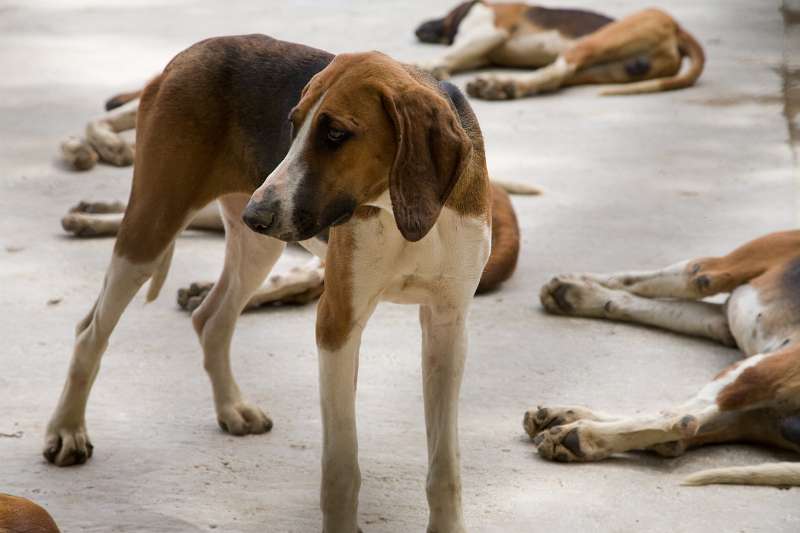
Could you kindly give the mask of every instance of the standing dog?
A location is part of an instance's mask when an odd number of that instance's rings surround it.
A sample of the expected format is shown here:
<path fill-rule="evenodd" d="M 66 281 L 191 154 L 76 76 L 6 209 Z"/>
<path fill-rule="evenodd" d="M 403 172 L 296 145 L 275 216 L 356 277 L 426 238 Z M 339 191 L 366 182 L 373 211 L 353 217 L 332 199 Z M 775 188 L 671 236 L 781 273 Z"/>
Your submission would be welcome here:
<path fill-rule="evenodd" d="M 489 184 L 481 135 L 475 115 L 456 88 L 377 53 L 333 56 L 322 51 L 258 35 L 208 39 L 180 53 L 142 93 L 138 117 L 133 187 L 103 287 L 92 311 L 78 325 L 74 353 L 64 390 L 47 429 L 44 457 L 60 466 L 84 462 L 93 452 L 85 426 L 85 408 L 108 338 L 128 303 L 149 278 L 148 300 L 156 297 L 165 279 L 177 234 L 203 206 L 218 198 L 226 226 L 226 258 L 221 278 L 191 319 L 203 346 L 205 367 L 211 379 L 219 425 L 234 435 L 269 431 L 273 422 L 257 407 L 245 401 L 232 375 L 229 358 L 231 338 L 239 312 L 270 271 L 288 241 L 299 241 L 315 254 L 326 257 L 325 290 L 319 302 L 316 328 L 323 426 L 322 507 L 325 532 L 355 533 L 360 480 L 355 427 L 355 390 L 361 332 L 380 299 L 421 305 L 423 385 L 429 460 L 427 490 L 430 507 L 429 531 L 463 532 L 457 424 L 457 403 L 466 347 L 466 322 L 469 306 L 479 283 L 498 283 L 512 273 L 519 241 L 491 246 L 492 204 L 509 200 Z M 330 227 L 328 242 L 314 237 Z"/>
<path fill-rule="evenodd" d="M 492 3 L 474 0 L 460 4 L 443 18 L 427 21 L 418 27 L 415 34 L 423 42 L 449 45 L 447 52 L 437 59 L 421 66 L 441 79 L 455 73 L 491 66 L 537 69 L 532 73 L 498 76 L 480 76 L 467 84 L 467 91 L 472 96 L 491 100 L 514 99 L 557 90 L 564 86 L 587 84 L 629 84 L 622 87 L 607 90 L 601 94 L 612 95 L 646 93 L 684 88 L 693 85 L 703 71 L 704 53 L 698 42 L 669 15 L 657 9 L 641 11 L 618 21 L 593 12 L 573 9 L 553 9 L 519 3 Z M 683 56 L 689 55 L 692 66 L 683 74 L 679 74 Z"/>
<path fill-rule="evenodd" d="M 649 449 L 666 456 L 682 455 L 687 449 L 711 443 L 745 441 L 768 444 L 800 453 L 800 230 L 768 235 L 748 243 L 726 256 L 688 260 L 654 272 L 628 272 L 606 275 L 583 274 L 558 276 L 541 289 L 541 302 L 551 313 L 633 322 L 706 338 L 740 348 L 747 358 L 723 371 L 686 403 L 655 416 L 634 418 L 605 415 L 579 407 L 547 407 L 527 412 L 523 424 L 543 457 L 558 461 L 594 461 L 628 450 Z M 711 470 L 690 476 L 686 484 L 727 483 L 777 485 L 800 485 L 800 463 L 780 463 L 757 466 Z M 699 300 L 721 293 L 731 293 L 724 305 Z"/>

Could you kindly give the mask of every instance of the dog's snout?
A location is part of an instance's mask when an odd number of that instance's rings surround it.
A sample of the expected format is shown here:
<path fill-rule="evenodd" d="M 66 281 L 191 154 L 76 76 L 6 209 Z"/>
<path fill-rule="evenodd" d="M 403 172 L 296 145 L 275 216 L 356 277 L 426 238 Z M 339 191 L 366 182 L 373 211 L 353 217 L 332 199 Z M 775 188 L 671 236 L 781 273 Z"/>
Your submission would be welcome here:
<path fill-rule="evenodd" d="M 276 220 L 275 213 L 277 209 L 276 205 L 265 207 L 250 203 L 244 211 L 242 218 L 245 224 L 252 230 L 258 233 L 264 234 L 268 234 L 274 225 Z"/>

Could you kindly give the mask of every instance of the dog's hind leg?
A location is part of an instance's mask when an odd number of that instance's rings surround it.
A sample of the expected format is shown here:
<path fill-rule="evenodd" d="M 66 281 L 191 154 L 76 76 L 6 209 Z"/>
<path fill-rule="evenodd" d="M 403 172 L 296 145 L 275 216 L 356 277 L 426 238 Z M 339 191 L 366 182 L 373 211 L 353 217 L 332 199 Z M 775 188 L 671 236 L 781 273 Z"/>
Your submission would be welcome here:
<path fill-rule="evenodd" d="M 244 400 L 232 372 L 230 362 L 230 348 L 236 321 L 250 298 L 267 276 L 284 249 L 285 243 L 253 232 L 242 223 L 241 215 L 250 195 L 238 194 L 224 197 L 220 200 L 226 232 L 226 251 L 224 268 L 218 281 L 200 306 L 193 314 L 192 321 L 204 351 L 204 366 L 211 380 L 218 422 L 222 429 L 236 435 L 269 431 L 273 422 L 257 407 L 250 404 Z"/>
<path fill-rule="evenodd" d="M 705 302 L 673 300 L 660 300 L 641 297 L 623 290 L 610 289 L 588 278 L 579 276 L 558 276 L 543 287 L 540 294 L 542 304 L 550 313 L 593 318 L 598 318 L 637 323 L 656 327 L 688 335 L 706 337 L 726 345 L 735 346 L 735 340 L 732 334 L 722 305 Z"/>
<path fill-rule="evenodd" d="M 91 311 L 77 326 L 75 346 L 66 381 L 57 407 L 50 420 L 46 431 L 44 454 L 47 460 L 61 466 L 84 463 L 92 454 L 93 448 L 86 429 L 85 412 L 90 391 L 99 369 L 101 357 L 106 348 L 111 334 L 127 306 L 144 283 L 153 276 L 168 267 L 172 252 L 172 236 L 164 239 L 162 245 L 146 257 L 130 258 L 118 240 L 100 293 Z M 128 232 L 147 231 L 149 224 L 144 220 L 132 221 L 129 216 Z M 156 276 L 150 292 L 151 300 L 154 296 L 159 285 L 163 280 L 163 276 Z"/>

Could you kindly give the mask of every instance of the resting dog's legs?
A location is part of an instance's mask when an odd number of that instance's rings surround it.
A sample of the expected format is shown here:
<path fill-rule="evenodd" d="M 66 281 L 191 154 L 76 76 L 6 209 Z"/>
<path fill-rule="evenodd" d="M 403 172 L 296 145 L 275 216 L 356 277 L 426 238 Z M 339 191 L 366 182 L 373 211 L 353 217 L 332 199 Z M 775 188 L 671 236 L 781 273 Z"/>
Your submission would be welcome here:
<path fill-rule="evenodd" d="M 722 372 L 685 404 L 656 416 L 595 420 L 590 411 L 584 410 L 588 415 L 563 424 L 537 427 L 532 436 L 540 454 L 545 458 L 563 462 L 599 460 L 613 454 L 632 450 L 651 449 L 663 455 L 677 455 L 689 448 L 709 443 L 743 439 L 764 442 L 794 450 L 800 449 L 800 434 L 786 429 L 788 422 L 795 425 L 795 419 L 786 415 L 797 411 L 797 391 L 800 385 L 792 381 L 792 372 L 797 368 L 798 352 L 788 349 L 783 351 L 752 356 Z M 561 412 L 560 408 L 546 408 L 555 413 Z"/>
<path fill-rule="evenodd" d="M 126 206 L 119 202 L 90 202 L 83 201 L 69 210 L 68 214 L 62 218 L 62 228 L 77 237 L 89 237 L 112 236 L 118 233 Z M 212 202 L 196 213 L 191 220 L 187 229 L 221 232 L 224 230 L 222 219 L 216 202 Z"/>
<path fill-rule="evenodd" d="M 458 307 L 420 306 L 420 320 L 422 328 L 422 370 L 429 465 L 427 484 L 427 494 L 430 512 L 428 531 L 440 533 L 465 531 L 461 504 L 461 483 L 459 462 L 458 429 L 458 400 L 467 344 L 465 325 L 468 304 Z"/>
<path fill-rule="evenodd" d="M 671 75 L 679 70 L 681 58 L 676 39 L 677 27 L 673 19 L 659 10 L 650 9 L 635 14 L 607 25 L 579 40 L 576 44 L 560 55 L 556 61 L 531 73 L 499 76 L 480 76 L 468 84 L 467 89 L 472 96 L 489 99 L 506 99 L 523 97 L 553 91 L 570 82 L 575 75 L 583 70 L 597 66 L 597 71 L 590 76 L 584 76 L 581 82 L 620 82 Z"/>
<path fill-rule="evenodd" d="M 481 4 L 476 4 L 461 23 L 454 43 L 449 47 L 444 55 L 419 67 L 431 71 L 437 78 L 444 79 L 454 73 L 479 68 L 489 63 L 488 54 L 495 48 L 508 38 L 508 31 L 494 26 L 494 14 L 491 9 Z"/>
<path fill-rule="evenodd" d="M 119 108 L 108 113 L 102 117 L 88 123 L 86 130 L 86 140 L 98 153 L 100 160 L 118 166 L 127 166 L 133 164 L 134 154 L 134 146 L 121 138 L 118 134 L 135 128 L 139 103 L 138 99 L 126 104 Z"/>
<path fill-rule="evenodd" d="M 729 346 L 737 345 L 728 325 L 728 320 L 722 305 L 705 302 L 672 300 L 660 300 L 641 297 L 624 290 L 610 289 L 588 276 L 559 276 L 544 286 L 540 294 L 541 303 L 550 313 L 632 322 L 657 327 L 684 334 L 709 338 Z M 674 282 L 667 278 L 650 278 L 657 281 L 641 282 L 638 286 L 648 293 L 652 288 L 648 283 L 656 284 L 662 281 L 667 285 Z"/>
<path fill-rule="evenodd" d="M 715 260 L 711 259 L 697 259 L 677 263 L 661 269 L 650 271 L 631 271 L 606 274 L 581 274 L 568 277 L 576 277 L 594 282 L 610 289 L 622 290 L 645 298 L 675 298 L 696 300 L 731 290 L 743 280 L 729 269 L 709 269 L 708 266 Z"/>
<path fill-rule="evenodd" d="M 251 433 L 262 433 L 272 428 L 272 422 L 260 409 L 244 401 L 230 367 L 230 346 L 236 322 L 248 299 L 264 280 L 283 251 L 285 243 L 250 231 L 242 222 L 241 215 L 248 200 L 249 195 L 237 194 L 227 196 L 220 199 L 226 230 L 226 247 L 225 264 L 220 278 L 203 303 L 193 314 L 192 321 L 204 350 L 204 365 L 212 384 L 218 421 L 222 429 L 236 435 Z"/>

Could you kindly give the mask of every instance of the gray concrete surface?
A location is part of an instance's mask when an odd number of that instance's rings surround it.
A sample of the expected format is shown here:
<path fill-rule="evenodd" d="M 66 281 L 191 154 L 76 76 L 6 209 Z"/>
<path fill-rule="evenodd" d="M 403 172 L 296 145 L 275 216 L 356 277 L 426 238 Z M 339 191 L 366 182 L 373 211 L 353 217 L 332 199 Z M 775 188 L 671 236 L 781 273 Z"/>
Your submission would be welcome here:
<path fill-rule="evenodd" d="M 74 326 L 96 298 L 113 241 L 78 241 L 63 236 L 58 221 L 65 209 L 81 199 L 126 199 L 131 170 L 100 167 L 86 174 L 65 171 L 56 159 L 58 141 L 80 130 L 111 93 L 138 86 L 185 46 L 211 35 L 262 32 L 339 52 L 378 48 L 406 61 L 428 57 L 438 50 L 414 43 L 412 30 L 421 19 L 446 11 L 449 0 L 323 2 L 0 0 L 0 470 L 0 490 L 34 498 L 50 510 L 65 531 L 233 531 L 306 532 L 319 530 L 318 496 L 320 440 L 313 306 L 252 313 L 241 319 L 235 340 L 235 367 L 244 391 L 273 415 L 276 425 L 269 435 L 234 439 L 217 429 L 208 385 L 188 318 L 175 308 L 174 290 L 194 279 L 213 279 L 221 266 L 222 240 L 198 233 L 182 236 L 162 299 L 145 307 L 141 294 L 130 308 L 112 340 L 88 409 L 88 427 L 97 450 L 85 467 L 61 469 L 46 464 L 40 454 L 44 428 L 65 376 Z M 684 92 L 603 100 L 594 88 L 571 89 L 557 95 L 511 103 L 473 103 L 486 138 L 490 169 L 498 177 L 535 183 L 545 190 L 544 197 L 515 199 L 525 239 L 518 272 L 500 293 L 476 300 L 470 326 L 471 345 L 462 397 L 461 434 L 466 520 L 472 532 L 588 531 L 611 532 L 800 531 L 799 492 L 764 488 L 681 488 L 681 477 L 705 467 L 756 463 L 787 457 L 778 452 L 741 446 L 712 447 L 671 460 L 636 454 L 589 465 L 557 465 L 539 460 L 520 428 L 523 410 L 538 403 L 581 403 L 627 414 L 651 411 L 679 402 L 738 356 L 733 350 L 644 328 L 544 315 L 537 302 L 538 289 L 554 272 L 655 267 L 692 256 L 722 253 L 751 237 L 797 224 L 792 160 L 782 108 L 783 23 L 778 2 L 667 0 L 659 2 L 701 39 L 709 62 L 699 87 Z M 363 344 L 358 405 L 362 472 L 361 521 L 366 533 L 422 531 L 426 522 L 424 445 L 416 309 L 386 304 L 374 315 Z M 653 2 L 577 0 L 572 2 L 621 16 Z"/>

